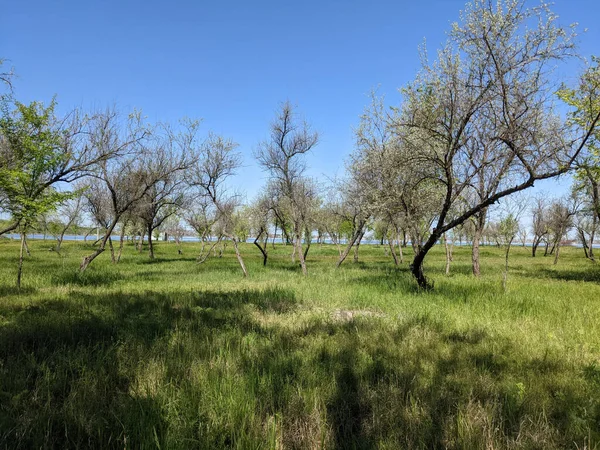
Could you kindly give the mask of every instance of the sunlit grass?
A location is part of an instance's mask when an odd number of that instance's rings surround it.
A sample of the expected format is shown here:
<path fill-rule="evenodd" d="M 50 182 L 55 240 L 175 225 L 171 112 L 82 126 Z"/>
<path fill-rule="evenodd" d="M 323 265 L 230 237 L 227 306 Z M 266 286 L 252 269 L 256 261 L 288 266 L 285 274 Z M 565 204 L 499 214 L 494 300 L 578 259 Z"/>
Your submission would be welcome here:
<path fill-rule="evenodd" d="M 154 262 L 127 245 L 121 264 L 112 265 L 106 252 L 83 275 L 76 272 L 82 256 L 91 250 L 82 243 L 66 243 L 61 255 L 48 251 L 51 242 L 31 242 L 32 256 L 25 261 L 23 290 L 15 290 L 17 243 L 1 241 L 0 252 L 0 447 L 14 448 L 394 448 L 597 448 L 600 434 L 600 268 L 583 258 L 581 249 L 564 249 L 557 267 L 550 258 L 530 258 L 528 249 L 513 249 L 507 292 L 502 289 L 503 254 L 498 248 L 482 248 L 482 279 L 471 277 L 469 248 L 456 248 L 451 276 L 445 277 L 442 248 L 435 248 L 425 268 L 436 284 L 433 292 L 418 292 L 405 263 L 397 269 L 379 246 L 361 246 L 360 260 L 335 269 L 336 248 L 313 245 L 308 258 L 309 278 L 303 278 L 299 267 L 290 261 L 291 247 L 277 246 L 264 269 L 258 250 L 249 245 L 242 247 L 251 276 L 244 280 L 231 249 L 199 266 L 195 261 L 197 245 L 186 243 L 180 256 L 172 244 L 159 243 Z"/>

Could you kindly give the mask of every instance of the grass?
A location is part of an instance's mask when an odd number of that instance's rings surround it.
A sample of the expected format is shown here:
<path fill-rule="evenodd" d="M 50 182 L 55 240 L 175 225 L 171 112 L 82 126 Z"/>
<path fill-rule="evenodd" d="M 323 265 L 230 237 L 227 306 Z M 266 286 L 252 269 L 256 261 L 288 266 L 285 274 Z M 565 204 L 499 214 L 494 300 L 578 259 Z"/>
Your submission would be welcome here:
<path fill-rule="evenodd" d="M 337 251 L 332 246 L 311 247 L 308 279 L 289 259 L 290 247 L 278 246 L 265 269 L 258 251 L 250 245 L 242 247 L 251 276 L 244 280 L 231 249 L 201 265 L 195 263 L 196 244 L 186 244 L 180 256 L 174 245 L 159 243 L 154 262 L 127 245 L 122 262 L 113 266 L 105 253 L 83 274 L 76 273 L 80 258 L 91 250 L 83 243 L 65 243 L 62 255 L 47 251 L 51 242 L 31 241 L 32 256 L 25 261 L 23 290 L 15 290 L 17 243 L 0 240 L 0 448 L 82 448 L 239 449 L 390 448 L 513 449 L 600 448 L 600 267 L 584 259 L 581 250 L 564 248 L 558 266 L 552 266 L 552 258 L 530 258 L 528 249 L 513 249 L 507 293 L 501 289 L 502 251 L 487 246 L 481 250 L 483 277 L 471 278 L 469 248 L 456 248 L 451 276 L 445 277 L 442 248 L 435 248 L 425 270 L 436 282 L 435 291 L 419 292 L 405 264 L 396 269 L 380 246 L 361 246 L 360 262 L 347 261 L 341 269 L 333 268 Z"/>

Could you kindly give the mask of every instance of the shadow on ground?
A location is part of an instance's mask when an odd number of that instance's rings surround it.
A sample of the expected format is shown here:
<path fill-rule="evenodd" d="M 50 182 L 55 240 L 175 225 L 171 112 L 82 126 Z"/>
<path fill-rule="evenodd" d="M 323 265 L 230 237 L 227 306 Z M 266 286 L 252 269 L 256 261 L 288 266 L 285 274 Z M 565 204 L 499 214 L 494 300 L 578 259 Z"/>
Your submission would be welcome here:
<path fill-rule="evenodd" d="M 597 436 L 600 407 L 588 388 L 598 376 L 593 367 L 584 372 L 548 355 L 537 359 L 515 344 L 478 329 L 457 332 L 423 315 L 392 324 L 373 317 L 340 322 L 315 316 L 293 321 L 298 302 L 292 290 L 272 289 L 229 292 L 217 291 L 91 295 L 73 291 L 70 299 L 43 301 L 34 306 L 0 308 L 0 448 L 266 448 L 268 442 L 288 448 L 480 448 L 488 445 L 557 448 Z"/>

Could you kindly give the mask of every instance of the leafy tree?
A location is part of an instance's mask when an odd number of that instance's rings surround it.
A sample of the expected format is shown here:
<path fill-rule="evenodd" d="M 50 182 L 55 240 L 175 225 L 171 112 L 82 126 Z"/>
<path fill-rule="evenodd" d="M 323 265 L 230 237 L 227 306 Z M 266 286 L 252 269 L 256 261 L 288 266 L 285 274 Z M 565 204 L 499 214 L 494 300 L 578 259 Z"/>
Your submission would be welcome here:
<path fill-rule="evenodd" d="M 54 113 L 55 101 L 45 108 L 40 102 L 34 102 L 28 105 L 16 102 L 12 111 L 5 102 L 0 121 L 0 184 L 1 202 L 3 210 L 9 213 L 21 236 L 21 242 L 17 278 L 17 288 L 21 286 L 23 256 L 27 231 L 35 224 L 41 215 L 51 212 L 62 202 L 68 199 L 73 194 L 56 190 L 53 185 L 56 174 L 64 164 L 65 154 L 62 150 L 63 140 L 63 131 L 58 128 Z"/>

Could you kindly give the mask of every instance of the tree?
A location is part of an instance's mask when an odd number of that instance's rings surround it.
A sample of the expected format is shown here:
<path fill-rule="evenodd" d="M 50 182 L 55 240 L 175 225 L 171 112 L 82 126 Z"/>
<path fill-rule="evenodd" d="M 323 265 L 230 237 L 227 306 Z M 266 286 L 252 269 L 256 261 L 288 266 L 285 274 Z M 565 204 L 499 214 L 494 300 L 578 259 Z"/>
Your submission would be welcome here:
<path fill-rule="evenodd" d="M 60 253 L 63 240 L 66 232 L 73 227 L 77 227 L 79 224 L 83 210 L 85 201 L 82 191 L 88 187 L 81 186 L 77 191 L 73 193 L 74 197 L 68 199 L 61 203 L 57 212 L 57 216 L 59 226 L 54 234 L 57 241 L 55 249 L 56 253 Z"/>
<path fill-rule="evenodd" d="M 501 220 L 498 225 L 498 235 L 501 243 L 504 247 L 505 251 L 505 263 L 503 275 L 503 290 L 506 291 L 507 285 L 507 280 L 509 264 L 509 255 L 512 244 L 519 231 L 519 223 L 516 217 L 511 214 L 509 214 Z"/>
<path fill-rule="evenodd" d="M 589 130 L 589 138 L 586 142 L 588 151 L 578 162 L 577 180 L 588 185 L 587 190 L 589 194 L 592 209 L 600 220 L 600 128 L 592 126 L 598 110 L 600 110 L 600 58 L 592 56 L 592 65 L 588 67 L 581 78 L 579 85 L 576 90 L 564 87 L 559 91 L 559 95 L 566 103 L 574 108 L 570 113 L 569 118 L 574 125 L 583 130 Z"/>
<path fill-rule="evenodd" d="M 569 198 L 557 199 L 549 206 L 549 229 L 553 247 L 552 248 L 551 254 L 554 253 L 555 257 L 553 263 L 555 266 L 558 262 L 560 249 L 562 241 L 566 236 L 568 232 L 573 225 L 573 219 L 578 209 L 577 199 L 572 196 Z"/>
<path fill-rule="evenodd" d="M 26 105 L 17 102 L 13 111 L 5 103 L 0 120 L 0 149 L 2 149 L 0 169 L 0 189 L 2 201 L 2 208 L 10 214 L 13 224 L 3 230 L 2 233 L 15 229 L 19 230 L 21 236 L 17 278 L 17 287 L 21 288 L 21 282 L 24 250 L 26 246 L 26 233 L 39 217 L 54 210 L 60 204 L 71 196 L 71 192 L 59 192 L 53 186 L 57 177 L 61 178 L 64 173 L 65 155 L 63 148 L 66 132 L 57 126 L 54 113 L 55 102 L 46 107 L 36 102 Z"/>
<path fill-rule="evenodd" d="M 312 194 L 311 184 L 304 178 L 305 166 L 304 157 L 318 142 L 318 133 L 312 131 L 307 122 L 299 120 L 292 106 L 288 101 L 281 105 L 276 117 L 270 128 L 270 138 L 260 143 L 255 153 L 258 162 L 269 174 L 273 187 L 278 190 L 289 211 L 292 227 L 295 250 L 299 258 L 303 274 L 308 275 L 302 244 L 302 236 L 305 232 L 306 239 L 311 239 L 306 232 L 312 202 L 307 201 L 306 194 Z"/>
<path fill-rule="evenodd" d="M 556 24 L 556 16 L 544 5 L 528 9 L 524 5 L 524 0 L 473 0 L 462 15 L 461 22 L 453 24 L 447 45 L 438 52 L 437 61 L 431 65 L 426 62 L 416 80 L 404 89 L 404 102 L 392 118 L 395 133 L 411 150 L 407 152 L 406 165 L 427 168 L 419 174 L 440 187 L 444 193 L 442 202 L 438 205 L 435 223 L 428 238 L 412 261 L 412 272 L 421 288 L 432 287 L 423 272 L 423 263 L 429 251 L 443 234 L 479 214 L 504 197 L 531 187 L 538 180 L 555 177 L 571 170 L 584 151 L 587 142 L 600 121 L 600 109 L 594 109 L 586 126 L 579 130 L 561 120 L 556 113 L 555 88 L 550 70 L 556 62 L 568 59 L 574 53 L 573 34 Z M 471 204 L 460 205 L 466 193 L 474 189 L 479 194 Z M 459 211 L 454 217 L 449 214 L 452 210 Z"/>
<path fill-rule="evenodd" d="M 192 165 L 192 160 L 189 154 L 188 141 L 185 137 L 179 137 L 168 128 L 163 126 L 163 133 L 155 135 L 145 161 L 144 171 L 151 185 L 144 195 L 135 206 L 135 213 L 143 222 L 148 238 L 149 258 L 154 259 L 154 250 L 152 236 L 153 232 L 157 229 L 183 206 L 185 181 L 184 172 Z"/>
<path fill-rule="evenodd" d="M 100 240 L 98 247 L 94 252 L 83 258 L 79 268 L 81 272 L 85 271 L 96 257 L 105 251 L 107 243 L 110 243 L 111 253 L 115 262 L 111 236 L 124 214 L 143 198 L 156 182 L 167 175 L 161 171 L 157 173 L 149 174 L 145 171 L 145 158 L 149 157 L 150 149 L 144 145 L 151 131 L 142 121 L 141 114 L 137 112 L 129 115 L 124 122 L 116 110 L 108 110 L 104 113 L 95 115 L 91 128 L 89 145 L 104 153 L 110 153 L 119 157 L 102 161 L 90 176 L 100 181 L 97 186 L 103 186 L 104 196 L 107 201 L 109 214 L 106 218 L 104 235 Z"/>
<path fill-rule="evenodd" d="M 203 198 L 205 203 L 209 203 L 214 207 L 215 215 L 214 225 L 220 227 L 222 234 L 226 236 L 232 241 L 236 255 L 244 276 L 248 277 L 248 272 L 239 249 L 239 239 L 236 233 L 238 222 L 236 210 L 239 206 L 239 197 L 235 195 L 229 195 L 226 190 L 224 184 L 235 172 L 241 165 L 241 156 L 236 150 L 237 144 L 230 140 L 211 133 L 206 140 L 199 148 L 198 153 L 195 157 L 195 162 L 188 176 L 188 182 L 191 187 L 197 189 L 199 196 Z"/>
<path fill-rule="evenodd" d="M 532 246 L 532 257 L 535 257 L 537 249 L 541 242 L 548 237 L 549 232 L 548 215 L 548 207 L 545 195 L 539 195 L 534 200 L 534 205 L 532 211 L 532 231 L 533 235 Z"/>

